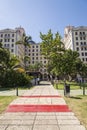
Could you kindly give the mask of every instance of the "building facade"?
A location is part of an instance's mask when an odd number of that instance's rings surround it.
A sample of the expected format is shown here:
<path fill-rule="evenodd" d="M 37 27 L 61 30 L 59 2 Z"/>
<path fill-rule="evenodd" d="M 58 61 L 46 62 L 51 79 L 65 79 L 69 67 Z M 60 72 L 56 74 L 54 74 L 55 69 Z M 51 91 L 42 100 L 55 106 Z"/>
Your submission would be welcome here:
<path fill-rule="evenodd" d="M 30 42 L 30 47 L 28 47 L 25 49 L 25 53 L 28 57 L 29 55 L 29 61 L 27 62 L 27 66 L 31 65 L 35 65 L 37 63 L 41 63 L 42 65 L 42 66 L 39 70 L 40 74 L 41 72 L 42 78 L 43 79 L 47 79 L 47 75 L 48 75 L 46 67 L 47 61 L 46 57 L 41 54 L 41 44 L 40 43 L 36 43 L 33 41 Z"/>
<path fill-rule="evenodd" d="M 23 64 L 23 60 L 22 60 L 24 56 L 24 45 L 21 44 L 21 45 L 18 44 L 17 46 L 16 42 L 20 40 L 25 32 L 25 30 L 23 28 L 19 27 L 18 28 L 12 29 L 6 29 L 0 30 L 0 41 L 3 45 L 3 47 L 9 50 L 12 55 L 16 55 L 20 60 L 21 64 Z"/>
<path fill-rule="evenodd" d="M 67 26 L 66 28 L 65 26 L 64 35 L 64 39 L 63 39 L 65 46 L 66 49 L 70 49 L 74 51 L 77 51 L 79 53 L 79 57 L 81 60 L 82 61 L 85 63 L 87 63 L 87 27 L 83 26 L 76 27 L 72 26 Z"/>

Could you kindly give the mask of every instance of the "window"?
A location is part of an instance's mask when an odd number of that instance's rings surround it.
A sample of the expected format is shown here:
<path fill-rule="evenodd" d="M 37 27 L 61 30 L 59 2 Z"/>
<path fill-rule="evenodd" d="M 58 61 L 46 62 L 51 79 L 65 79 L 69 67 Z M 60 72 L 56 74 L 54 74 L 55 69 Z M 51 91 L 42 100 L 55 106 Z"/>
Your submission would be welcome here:
<path fill-rule="evenodd" d="M 38 46 L 35 47 L 38 48 Z"/>
<path fill-rule="evenodd" d="M 10 37 L 10 34 L 8 34 L 8 37 Z"/>
<path fill-rule="evenodd" d="M 34 57 L 32 57 L 32 60 L 34 60 Z"/>
<path fill-rule="evenodd" d="M 31 51 L 29 48 L 29 53 Z"/>
<path fill-rule="evenodd" d="M 46 61 L 43 62 L 46 63 Z"/>
<path fill-rule="evenodd" d="M 7 47 L 9 47 L 9 44 L 7 44 Z"/>
<path fill-rule="evenodd" d="M 31 51 L 34 52 L 34 49 Z"/>
<path fill-rule="evenodd" d="M 82 51 L 82 56 L 84 56 L 84 53 Z"/>
<path fill-rule="evenodd" d="M 76 48 L 78 52 L 79 50 L 78 46 L 77 48 Z"/>
<path fill-rule="evenodd" d="M 38 56 L 38 53 L 36 53 L 36 56 Z"/>
<path fill-rule="evenodd" d="M 34 61 L 32 61 L 32 64 L 34 64 Z"/>
<path fill-rule="evenodd" d="M 14 39 L 12 39 L 12 42 L 14 42 Z"/>
<path fill-rule="evenodd" d="M 83 50 L 83 47 L 80 49 Z"/>
<path fill-rule="evenodd" d="M 7 42 L 7 39 L 4 39 L 4 42 Z"/>
<path fill-rule="evenodd" d="M 83 37 L 83 40 L 86 40 L 86 37 Z"/>
<path fill-rule="evenodd" d="M 80 32 L 80 35 L 82 35 L 82 32 Z"/>
<path fill-rule="evenodd" d="M 14 37 L 14 34 L 12 34 L 12 37 Z"/>
<path fill-rule="evenodd" d="M 76 37 L 76 40 L 78 40 L 78 37 Z"/>
<path fill-rule="evenodd" d="M 11 52 L 14 52 L 14 49 L 11 49 Z"/>
<path fill-rule="evenodd" d="M 32 53 L 32 56 L 34 56 L 34 53 Z"/>
<path fill-rule="evenodd" d="M 1 37 L 3 37 L 3 34 L 1 34 Z"/>
<path fill-rule="evenodd" d="M 84 45 L 86 45 L 86 42 L 84 42 Z"/>
<path fill-rule="evenodd" d="M 36 49 L 36 52 L 38 52 L 38 49 Z"/>
<path fill-rule="evenodd" d="M 85 52 L 85 56 L 87 56 L 87 52 Z"/>
<path fill-rule="evenodd" d="M 83 35 L 85 35 L 85 32 L 83 32 Z"/>
<path fill-rule="evenodd" d="M 80 37 L 80 40 L 82 40 L 82 37 Z"/>
<path fill-rule="evenodd" d="M 7 34 L 5 34 L 5 37 L 7 37 Z"/>
<path fill-rule="evenodd" d="M 4 44 L 4 47 L 6 47 L 6 44 Z"/>
<path fill-rule="evenodd" d="M 76 45 L 78 45 L 78 42 L 76 42 Z"/>
<path fill-rule="evenodd" d="M 84 58 L 81 59 L 84 61 Z"/>
<path fill-rule="evenodd" d="M 14 44 L 12 44 L 12 47 L 14 47 Z"/>
<path fill-rule="evenodd" d="M 36 60 L 38 60 L 38 57 L 36 57 Z"/>
<path fill-rule="evenodd" d="M 84 49 L 87 50 L 86 46 Z"/>
<path fill-rule="evenodd" d="M 82 45 L 83 45 L 83 42 L 79 43 Z"/>
<path fill-rule="evenodd" d="M 46 72 L 46 69 L 44 69 L 44 72 Z"/>
<path fill-rule="evenodd" d="M 86 60 L 87 62 L 87 57 Z"/>
<path fill-rule="evenodd" d="M 29 57 L 31 55 L 29 52 Z"/>
<path fill-rule="evenodd" d="M 75 31 L 75 35 L 78 35 L 77 31 L 76 33 Z"/>
<path fill-rule="evenodd" d="M 34 48 L 34 46 L 31 47 Z"/>
<path fill-rule="evenodd" d="M 10 42 L 10 39 L 8 39 L 8 42 Z"/>

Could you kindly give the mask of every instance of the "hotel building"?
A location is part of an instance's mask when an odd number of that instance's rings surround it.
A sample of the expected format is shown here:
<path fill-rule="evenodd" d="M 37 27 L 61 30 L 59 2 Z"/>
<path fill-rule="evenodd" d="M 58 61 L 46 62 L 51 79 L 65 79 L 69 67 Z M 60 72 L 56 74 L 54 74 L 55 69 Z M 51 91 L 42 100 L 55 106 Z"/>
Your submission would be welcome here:
<path fill-rule="evenodd" d="M 18 28 L 12 29 L 6 29 L 0 30 L 0 41 L 3 45 L 4 48 L 8 49 L 11 53 L 11 54 L 15 55 L 19 58 L 22 65 L 23 65 L 23 61 L 22 58 L 23 60 L 25 50 L 24 49 L 24 45 L 23 44 L 19 45 L 19 43 L 17 46 L 16 42 L 20 40 L 25 32 L 25 30 L 23 28 L 19 27 Z"/>
<path fill-rule="evenodd" d="M 29 56 L 30 60 L 27 62 L 27 66 L 36 64 L 37 63 L 41 63 L 43 67 L 40 68 L 39 72 L 41 73 L 42 77 L 42 79 L 47 79 L 47 75 L 48 75 L 46 67 L 47 61 L 46 57 L 41 54 L 41 44 L 40 43 L 36 43 L 33 41 L 30 42 L 30 47 L 27 47 L 25 50 L 25 55 Z"/>
<path fill-rule="evenodd" d="M 82 62 L 83 61 L 85 63 L 87 63 L 87 27 L 83 26 L 76 27 L 72 26 L 67 26 L 66 28 L 65 26 L 64 35 L 64 41 L 65 47 L 66 49 L 70 49 L 74 51 L 77 51 L 79 54 L 79 56 Z"/>

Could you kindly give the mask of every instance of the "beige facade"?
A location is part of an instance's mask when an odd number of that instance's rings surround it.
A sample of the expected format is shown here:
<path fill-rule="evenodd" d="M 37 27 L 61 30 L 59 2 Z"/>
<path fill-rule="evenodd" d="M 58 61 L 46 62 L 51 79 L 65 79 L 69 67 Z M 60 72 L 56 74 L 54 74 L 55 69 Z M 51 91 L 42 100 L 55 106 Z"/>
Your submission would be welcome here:
<path fill-rule="evenodd" d="M 17 45 L 16 42 L 20 40 L 25 32 L 23 28 L 19 27 L 20 28 L 10 29 L 6 29 L 0 30 L 0 42 L 2 42 L 4 48 L 7 48 L 11 53 L 11 54 L 15 55 L 20 59 L 21 63 L 22 64 L 23 64 L 23 60 L 22 60 L 24 56 L 24 47 L 21 43 L 21 45 Z"/>
<path fill-rule="evenodd" d="M 64 40 L 65 48 L 68 49 L 70 48 L 71 49 L 74 51 L 77 51 L 79 54 L 79 56 L 82 62 L 83 61 L 85 63 L 87 63 L 87 27 L 83 26 L 76 27 L 72 26 L 67 26 L 64 31 Z"/>
<path fill-rule="evenodd" d="M 46 67 L 47 61 L 46 57 L 41 54 L 41 44 L 40 43 L 36 43 L 32 41 L 31 40 L 30 47 L 28 47 L 25 49 L 25 53 L 28 57 L 29 56 L 30 59 L 28 63 L 27 62 L 27 67 L 29 65 L 33 65 L 39 62 L 40 63 L 42 63 L 43 67 L 39 69 L 41 70 L 38 71 L 40 71 L 43 77 L 42 76 L 43 79 L 47 78 L 47 71 Z"/>

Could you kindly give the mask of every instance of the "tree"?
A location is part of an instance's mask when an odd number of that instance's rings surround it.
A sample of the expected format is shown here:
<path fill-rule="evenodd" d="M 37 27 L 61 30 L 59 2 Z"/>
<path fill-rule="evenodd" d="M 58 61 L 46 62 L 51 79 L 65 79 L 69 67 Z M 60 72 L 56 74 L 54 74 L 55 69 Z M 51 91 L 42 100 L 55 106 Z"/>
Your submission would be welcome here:
<path fill-rule="evenodd" d="M 76 76 L 79 72 L 81 75 L 85 74 L 86 67 L 81 61 L 79 58 L 79 56 L 78 52 L 70 50 L 69 48 L 69 50 L 65 50 L 64 45 L 61 39 L 61 37 L 58 32 L 54 35 L 52 33 L 50 29 L 47 34 L 44 34 L 40 33 L 40 36 L 42 40 L 41 44 L 42 50 L 42 54 L 45 55 L 48 60 L 47 71 L 48 69 L 49 74 L 55 76 L 53 77 L 58 76 L 63 76 L 61 77 L 65 79 L 68 78 L 70 80 L 72 80 L 73 77 L 77 77 Z"/>
<path fill-rule="evenodd" d="M 61 66 L 59 61 L 61 60 L 61 57 L 65 50 L 63 42 L 62 42 L 60 34 L 57 32 L 54 36 L 51 31 L 50 29 L 47 34 L 44 34 L 40 33 L 40 37 L 42 40 L 41 45 L 42 55 L 45 55 L 48 60 L 48 66 L 47 64 L 48 71 L 50 75 L 57 75 L 55 76 L 59 75 L 60 71 L 60 68 Z"/>
<path fill-rule="evenodd" d="M 44 65 L 40 62 L 36 62 L 35 64 L 31 65 L 29 65 L 29 69 L 28 67 L 29 71 L 35 72 L 39 72 L 40 68 L 44 67 L 42 66 Z"/>
<path fill-rule="evenodd" d="M 80 68 L 77 68 L 78 64 L 81 65 L 81 60 L 80 60 L 78 52 L 74 51 L 73 51 L 69 49 L 70 50 L 66 50 L 63 55 L 62 58 L 62 68 L 61 66 L 62 72 L 61 73 L 66 76 L 67 76 L 70 81 L 74 75 L 74 78 L 77 74 L 79 70 L 78 69 Z"/>
<path fill-rule="evenodd" d="M 20 65 L 20 63 L 19 59 L 15 56 L 10 54 L 10 52 L 6 49 L 3 48 L 1 42 L 0 45 L 0 86 L 5 87 L 15 87 L 19 85 L 20 86 L 26 85 L 30 83 L 30 77 L 27 75 L 26 74 L 24 70 Z"/>
<path fill-rule="evenodd" d="M 3 68 L 4 64 L 7 64 L 9 59 L 10 54 L 8 50 L 4 48 L 3 47 L 1 42 L 0 45 L 0 66 L 2 66 Z"/>
<path fill-rule="evenodd" d="M 50 60 L 50 59 L 54 54 L 55 56 L 55 52 L 57 55 L 65 50 L 63 42 L 61 41 L 61 37 L 58 32 L 53 36 L 52 32 L 51 31 L 50 29 L 47 34 L 42 34 L 40 31 L 40 38 L 42 39 L 41 46 L 42 54 L 45 55 L 48 60 Z"/>
<path fill-rule="evenodd" d="M 27 47 L 31 46 L 29 44 L 31 40 L 32 42 L 32 37 L 30 36 L 26 36 L 24 33 L 22 37 L 18 42 L 17 40 L 16 44 L 20 45 L 24 45 L 24 48 L 27 49 Z M 26 68 L 26 62 L 29 60 L 28 55 L 27 57 L 24 53 L 25 56 L 23 57 L 24 65 L 25 70 Z"/>

